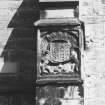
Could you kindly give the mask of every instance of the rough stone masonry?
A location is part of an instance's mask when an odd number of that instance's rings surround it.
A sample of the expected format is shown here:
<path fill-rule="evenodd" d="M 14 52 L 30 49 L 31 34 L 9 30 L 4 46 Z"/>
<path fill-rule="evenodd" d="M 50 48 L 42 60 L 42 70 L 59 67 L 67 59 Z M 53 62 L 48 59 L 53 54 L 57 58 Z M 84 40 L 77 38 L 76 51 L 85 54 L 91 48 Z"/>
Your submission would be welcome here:
<path fill-rule="evenodd" d="M 86 43 L 86 47 L 87 47 L 83 54 L 83 59 L 82 57 L 84 67 L 82 68 L 84 72 L 84 104 L 87 105 L 104 105 L 105 103 L 105 83 L 105 48 L 105 0 L 80 0 L 80 18 L 85 24 L 85 29 Z"/>
<path fill-rule="evenodd" d="M 79 16 L 80 20 L 84 22 L 85 26 L 86 49 L 82 52 L 82 77 L 84 81 L 84 105 L 104 105 L 105 103 L 105 52 L 105 0 L 79 0 Z M 32 6 L 35 3 L 31 0 L 24 0 L 25 2 L 22 6 L 20 10 L 17 9 L 22 5 L 23 0 L 0 0 L 0 53 L 2 54 L 3 51 L 5 47 L 6 43 L 14 27 L 15 27 L 15 32 L 16 38 L 15 36 L 16 40 L 14 40 L 10 39 L 10 41 L 9 48 L 5 49 L 6 58 L 8 58 L 6 62 L 4 62 L 4 57 L 0 55 L 0 70 L 1 70 L 4 63 L 6 64 L 6 65 L 3 72 L 15 72 L 21 70 L 19 71 L 26 72 L 28 75 L 31 67 L 31 71 L 33 71 L 34 63 L 32 63 L 32 61 L 31 57 L 33 57 L 32 49 L 31 51 L 30 49 L 32 46 L 26 47 L 26 43 L 28 46 L 30 41 L 31 43 L 34 38 L 33 36 L 34 30 L 33 32 L 32 23 L 31 25 L 28 23 L 32 22 L 36 22 L 34 21 L 36 20 L 31 17 L 37 18 L 35 17 L 36 13 L 34 12 L 35 10 L 35 6 L 33 10 Z M 52 92 L 56 90 L 58 92 L 50 95 L 54 96 L 59 97 L 61 98 L 66 97 L 66 104 L 65 103 L 65 102 L 61 100 L 60 102 L 56 99 L 51 102 L 52 103 L 56 103 L 57 105 L 61 105 L 62 101 L 62 105 L 77 105 L 81 104 L 77 102 L 71 102 L 71 100 L 68 100 L 68 95 L 69 89 L 73 89 L 75 90 L 75 94 L 79 94 L 77 90 L 79 90 L 83 87 L 80 88 L 76 87 L 75 88 L 67 86 L 65 87 L 61 86 L 57 88 L 56 87 L 52 88 L 48 87 L 43 88 L 42 93 L 44 89 L 46 91 L 48 92 L 43 96 L 47 96 L 46 94 L 50 94 L 47 89 Z M 18 11 L 17 17 L 15 21 L 12 21 L 13 23 L 16 22 L 14 26 L 9 28 L 8 25 L 17 11 Z M 17 41 L 21 41 L 21 43 L 25 43 L 24 45 L 19 43 L 13 43 Z M 26 57 L 22 56 L 21 56 L 25 50 Z M 18 59 L 13 59 L 12 57 L 16 58 L 17 56 L 18 54 Z M 44 103 L 44 100 L 42 100 L 40 105 Z M 16 65 L 20 64 L 21 62 L 21 68 L 19 65 L 19 67 Z M 31 61 L 30 65 L 29 61 Z M 18 48 L 18 50 L 16 49 L 15 48 Z M 78 96 L 82 96 L 82 93 L 81 95 Z M 33 45 L 33 44 L 34 43 L 30 44 Z M 14 48 L 15 49 L 15 53 L 14 50 Z M 26 19 L 27 21 L 24 20 Z M 20 58 L 22 57 L 23 59 Z M 72 93 L 71 96 L 72 98 Z"/>

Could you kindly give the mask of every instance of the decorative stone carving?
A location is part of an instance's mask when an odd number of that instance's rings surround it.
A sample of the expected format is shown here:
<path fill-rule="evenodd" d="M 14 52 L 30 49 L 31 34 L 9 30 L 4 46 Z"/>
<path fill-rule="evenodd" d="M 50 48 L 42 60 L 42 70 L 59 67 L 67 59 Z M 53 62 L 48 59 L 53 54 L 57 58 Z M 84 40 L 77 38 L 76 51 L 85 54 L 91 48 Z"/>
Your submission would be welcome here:
<path fill-rule="evenodd" d="M 78 103 L 76 104 L 75 105 L 83 105 L 83 87 L 81 86 L 75 86 L 77 85 L 71 86 L 68 85 L 64 86 L 52 86 L 46 85 L 48 86 L 41 87 L 37 87 L 36 90 L 37 90 L 36 97 L 36 101 L 38 104 L 39 105 L 52 105 L 50 104 L 55 105 L 67 105 L 69 103 L 74 105 L 73 103 L 76 102 Z"/>
<path fill-rule="evenodd" d="M 39 67 L 40 75 L 58 75 L 65 74 L 78 73 L 79 65 L 79 49 L 78 34 L 74 31 L 61 30 L 58 30 L 49 32 L 46 31 L 40 32 L 40 40 L 39 44 L 41 45 L 39 45 L 40 49 L 39 47 L 40 57 L 40 63 Z"/>

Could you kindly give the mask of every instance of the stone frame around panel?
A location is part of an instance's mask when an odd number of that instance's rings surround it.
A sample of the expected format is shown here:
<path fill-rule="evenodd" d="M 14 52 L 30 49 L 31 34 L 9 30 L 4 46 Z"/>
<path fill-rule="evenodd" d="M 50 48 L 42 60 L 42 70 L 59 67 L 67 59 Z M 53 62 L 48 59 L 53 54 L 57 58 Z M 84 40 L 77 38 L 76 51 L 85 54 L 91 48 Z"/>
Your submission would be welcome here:
<path fill-rule="evenodd" d="M 78 80 L 76 81 L 81 81 L 81 42 L 80 44 L 81 39 L 80 36 L 81 38 L 80 32 L 81 34 L 80 30 L 81 32 L 81 26 L 71 26 L 73 27 L 67 26 L 66 28 L 64 27 L 54 27 L 56 28 L 52 27 L 54 28 L 50 27 L 45 27 L 47 28 L 43 27 L 38 29 L 37 44 L 38 45 L 37 48 L 38 52 L 37 50 L 37 79 L 39 83 L 41 80 L 41 84 L 43 81 L 43 84 L 46 80 L 46 82 L 50 82 L 59 81 L 57 82 L 69 81 L 70 82 L 69 80 L 73 81 L 72 82 Z M 54 31 L 58 32 L 58 30 L 61 30 L 65 31 L 63 30 L 68 31 L 68 29 L 71 33 L 73 31 L 78 33 L 78 37 L 77 35 L 78 41 L 78 48 L 75 49 L 78 49 L 78 63 L 79 61 L 78 68 L 78 73 L 77 74 L 73 73 L 70 74 L 72 75 L 64 73 L 60 74 L 52 75 L 42 75 L 44 76 L 40 75 L 39 69 L 40 67 L 39 68 L 40 62 L 40 52 L 39 47 L 40 49 L 39 42 L 41 41 L 40 38 L 40 32 L 44 32 L 43 33 L 42 37 L 45 33 L 46 35 L 49 31 L 56 32 Z"/>

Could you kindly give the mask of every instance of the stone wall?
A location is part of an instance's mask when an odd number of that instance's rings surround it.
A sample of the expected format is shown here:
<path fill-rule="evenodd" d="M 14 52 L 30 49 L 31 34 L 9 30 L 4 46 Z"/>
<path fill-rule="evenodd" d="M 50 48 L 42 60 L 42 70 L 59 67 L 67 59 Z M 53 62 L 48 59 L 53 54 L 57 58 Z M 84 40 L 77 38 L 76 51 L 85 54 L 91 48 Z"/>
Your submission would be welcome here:
<path fill-rule="evenodd" d="M 19 78 L 29 80 L 33 78 L 33 75 L 35 71 L 36 65 L 35 61 L 36 57 L 36 32 L 34 29 L 33 24 L 37 19 L 37 10 L 35 4 L 35 0 L 0 0 L 0 56 L 0 72 L 3 73 L 16 73 L 16 72 L 20 75 Z M 86 48 L 86 49 L 87 50 L 83 51 L 82 58 L 82 69 L 83 75 L 82 75 L 84 82 L 84 104 L 87 105 L 104 105 L 105 103 L 104 95 L 105 91 L 105 53 L 105 35 L 104 37 L 105 31 L 105 0 L 80 0 L 79 3 L 79 14 L 80 20 L 84 21 L 85 27 Z M 58 92 L 58 95 L 58 96 L 54 95 L 54 96 L 59 98 L 64 96 L 64 91 L 65 89 L 65 93 L 67 91 L 67 87 L 57 87 L 59 88 L 54 87 Z M 70 99 L 68 103 L 67 101 L 67 104 L 71 104 Z M 47 88 L 52 91 L 52 88 L 46 87 Z M 63 96 L 59 94 L 62 94 L 63 91 Z M 65 101 L 62 101 L 62 105 L 63 103 Z M 77 104 L 76 104 L 73 102 L 75 105 L 79 105 Z M 47 97 L 46 95 L 43 97 Z M 56 102 L 58 102 L 57 99 Z"/>
<path fill-rule="evenodd" d="M 29 79 L 33 77 L 33 74 L 35 66 L 35 53 L 36 47 L 35 42 L 36 44 L 35 37 L 35 31 L 33 25 L 33 24 L 37 18 L 37 16 L 35 6 L 35 1 L 33 0 L 0 0 L 0 72 L 3 73 L 19 73 L 25 76 L 22 77 L 26 79 Z"/>
<path fill-rule="evenodd" d="M 50 104 L 55 105 L 70 105 L 68 104 L 75 105 L 83 105 L 84 101 L 83 103 L 84 99 L 83 101 L 83 95 L 82 90 L 83 92 L 83 87 L 80 85 L 66 85 L 62 84 L 64 85 L 48 85 L 40 87 L 37 87 L 36 90 L 36 99 L 37 99 L 36 101 L 37 105 L 52 105 Z"/>
<path fill-rule="evenodd" d="M 37 18 L 37 15 L 34 3 L 36 1 L 32 0 L 0 0 L 0 85 L 0 104 L 3 105 L 11 104 L 16 105 L 32 105 L 33 103 L 34 98 L 33 95 L 34 94 L 33 89 L 33 84 L 35 65 L 36 51 L 35 42 L 36 44 L 35 37 L 35 33 L 36 33 L 34 29 L 33 24 Z M 7 103 L 2 101 L 7 99 Z M 9 103 L 9 99 L 10 101 L 12 103 Z M 28 98 L 31 97 L 31 100 Z M 21 100 L 21 104 L 20 102 Z"/>
<path fill-rule="evenodd" d="M 84 74 L 85 72 L 84 81 L 84 104 L 87 105 L 104 105 L 105 103 L 104 97 L 105 97 L 104 93 L 105 91 L 105 56 L 105 21 L 105 0 L 80 0 L 80 18 L 85 24 L 85 30 L 86 46 L 86 50 L 85 50 L 83 55 L 84 67 Z"/>

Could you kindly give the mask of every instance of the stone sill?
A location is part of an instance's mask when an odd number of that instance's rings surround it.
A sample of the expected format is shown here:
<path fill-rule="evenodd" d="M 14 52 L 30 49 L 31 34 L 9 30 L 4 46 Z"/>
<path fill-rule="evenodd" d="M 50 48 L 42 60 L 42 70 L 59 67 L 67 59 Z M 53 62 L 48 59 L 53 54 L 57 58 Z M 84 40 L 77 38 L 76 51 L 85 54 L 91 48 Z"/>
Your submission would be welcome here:
<path fill-rule="evenodd" d="M 47 78 L 49 77 L 38 77 L 37 81 L 36 79 L 36 84 L 40 85 L 53 84 L 51 85 L 56 84 L 79 84 L 83 83 L 83 81 L 79 76 L 77 77 L 63 76 L 55 76 L 51 77 Z"/>
<path fill-rule="evenodd" d="M 72 26 L 80 26 L 81 25 L 81 21 L 78 20 L 80 19 L 74 18 L 61 18 L 59 19 L 41 19 L 35 22 L 34 25 L 35 26 L 40 26 L 38 27 L 45 26 L 69 26 L 67 25 Z"/>

